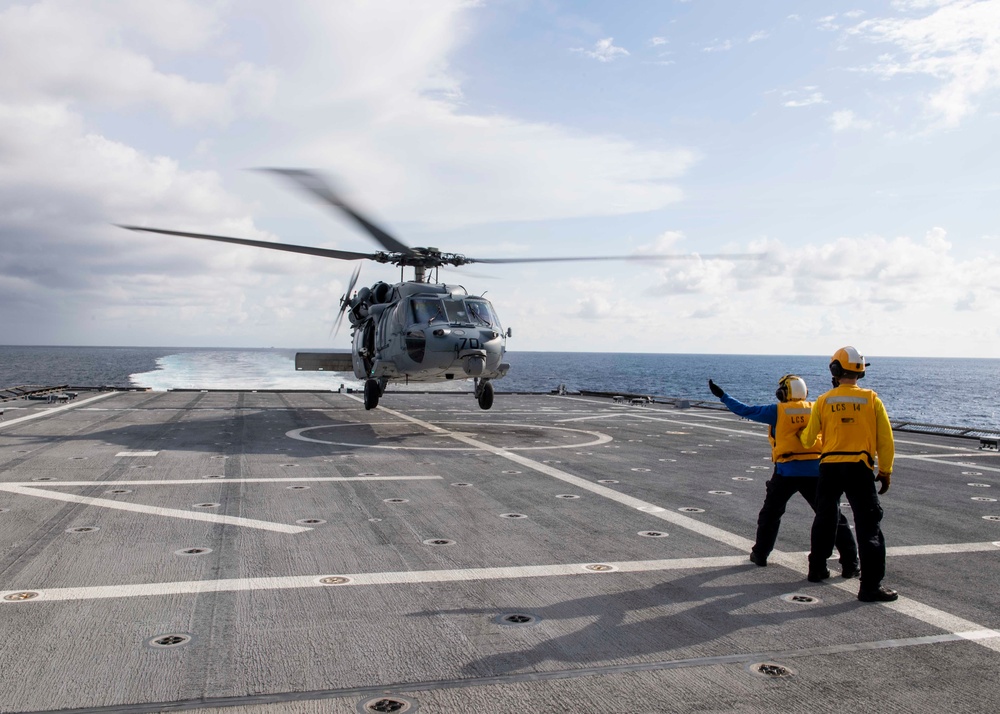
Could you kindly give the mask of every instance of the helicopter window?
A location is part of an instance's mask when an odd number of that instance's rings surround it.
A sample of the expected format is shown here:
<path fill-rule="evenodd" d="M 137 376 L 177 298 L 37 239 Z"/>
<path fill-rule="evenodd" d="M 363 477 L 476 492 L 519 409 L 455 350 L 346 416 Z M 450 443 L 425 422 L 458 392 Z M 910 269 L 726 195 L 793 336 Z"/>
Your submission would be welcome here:
<path fill-rule="evenodd" d="M 460 299 L 455 300 L 445 300 L 444 302 L 448 317 L 449 322 L 454 323 L 463 323 L 467 324 L 471 321 L 464 301 Z"/>
<path fill-rule="evenodd" d="M 499 326 L 499 321 L 493 312 L 489 302 L 481 299 L 466 299 L 466 304 L 469 316 L 474 323 L 490 326 Z"/>
<path fill-rule="evenodd" d="M 440 321 L 446 319 L 440 299 L 414 298 L 411 303 L 414 323 L 432 323 L 436 320 Z"/>

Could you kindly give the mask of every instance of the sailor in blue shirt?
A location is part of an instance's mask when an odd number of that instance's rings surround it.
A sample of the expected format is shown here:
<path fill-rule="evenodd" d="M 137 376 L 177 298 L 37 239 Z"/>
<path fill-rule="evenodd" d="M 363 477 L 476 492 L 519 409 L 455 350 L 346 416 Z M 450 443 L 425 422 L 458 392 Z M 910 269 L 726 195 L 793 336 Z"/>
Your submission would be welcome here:
<path fill-rule="evenodd" d="M 766 486 L 766 496 L 758 518 L 756 540 L 749 559 L 759 566 L 766 566 L 767 558 L 774 547 L 787 502 L 796 493 L 800 493 L 815 511 L 821 444 L 803 447 L 797 434 L 808 423 L 812 404 L 806 400 L 808 393 L 804 380 L 796 375 L 786 375 L 780 380 L 776 394 L 778 404 L 748 405 L 730 396 L 710 379 L 709 388 L 731 412 L 741 417 L 768 425 L 774 471 Z M 846 518 L 840 512 L 835 544 L 840 556 L 843 578 L 859 577 L 858 549 Z"/>

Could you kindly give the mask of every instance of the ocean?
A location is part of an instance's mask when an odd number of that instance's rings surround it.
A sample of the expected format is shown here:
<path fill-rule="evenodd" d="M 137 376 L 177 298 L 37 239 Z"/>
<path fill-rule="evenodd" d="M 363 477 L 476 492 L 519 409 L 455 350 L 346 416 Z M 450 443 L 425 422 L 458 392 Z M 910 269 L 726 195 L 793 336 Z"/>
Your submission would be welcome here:
<path fill-rule="evenodd" d="M 158 390 L 181 388 L 226 389 L 332 389 L 363 386 L 353 375 L 294 371 L 295 350 L 128 347 L 56 347 L 0 346 L 0 388 L 28 384 L 91 386 L 143 387 Z M 511 368 L 507 377 L 494 383 L 499 396 L 506 392 L 550 392 L 564 384 L 569 392 L 583 390 L 640 394 L 696 400 L 713 400 L 706 383 L 709 377 L 740 401 L 753 404 L 772 402 L 779 377 L 792 372 L 804 378 L 813 397 L 829 388 L 828 356 L 795 356 L 528 352 L 507 353 Z M 869 373 L 861 384 L 878 392 L 892 418 L 939 425 L 1000 429 L 1000 359 L 870 357 Z M 426 385 L 412 385 L 408 388 L 471 391 L 471 382 L 460 381 Z"/>

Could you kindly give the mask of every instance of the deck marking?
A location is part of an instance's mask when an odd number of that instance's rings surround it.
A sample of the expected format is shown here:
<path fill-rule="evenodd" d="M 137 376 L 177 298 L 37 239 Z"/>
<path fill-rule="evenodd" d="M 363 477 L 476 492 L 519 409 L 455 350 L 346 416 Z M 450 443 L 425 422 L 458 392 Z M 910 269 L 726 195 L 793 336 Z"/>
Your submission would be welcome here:
<path fill-rule="evenodd" d="M 594 563 L 582 563 L 411 571 L 244 578 L 59 588 L 29 588 L 0 592 L 0 605 L 47 601 L 68 601 L 218 592 L 345 587 L 361 585 L 402 585 L 583 575 L 595 577 L 610 577 L 614 573 L 634 573 L 719 568 L 750 564 L 745 555 L 737 555 L 629 561 L 600 561 L 608 568 L 599 572 L 587 568 Z M 889 548 L 889 557 L 938 553 L 1000 551 L 998 544 L 985 542 L 981 543 L 950 544 Z M 1000 633 L 956 618 L 953 632 L 984 633 L 979 639 L 996 638 Z M 26 590 L 38 592 L 39 596 L 30 600 L 16 602 L 3 600 L 4 596 Z M 321 584 L 320 579 L 335 576 L 350 580 L 342 585 Z M 802 560 L 807 556 L 806 552 L 781 554 L 786 557 Z M 853 594 L 857 583 L 853 581 L 842 588 Z M 908 607 L 919 605 L 910 601 Z"/>
<path fill-rule="evenodd" d="M 454 434 L 428 423 L 387 408 L 388 413 L 424 426 L 434 432 L 446 434 L 457 440 L 515 462 L 525 467 L 553 477 L 632 508 L 641 509 L 649 515 L 746 552 L 754 545 L 753 541 L 700 521 L 668 510 L 652 511 L 648 509 L 659 507 L 532 460 L 526 457 L 459 434 Z M 883 603 L 899 612 L 948 632 L 977 631 L 989 629 L 975 623 L 902 596 L 895 603 Z M 804 576 L 808 572 L 807 560 L 776 550 L 768 558 L 772 561 Z M 837 582 L 827 581 L 827 585 L 856 594 L 857 586 L 855 581 Z M 978 642 L 991 650 L 1000 652 L 1000 642 L 996 639 L 985 639 Z M 345 395 L 352 400 L 361 401 L 357 396 Z M 704 425 L 693 425 L 713 429 L 720 428 Z M 641 419 L 659 420 L 641 415 Z"/>
<path fill-rule="evenodd" d="M 449 431 L 435 425 L 387 408 L 385 411 L 397 417 L 421 426 L 435 433 L 449 436 L 478 450 L 485 451 L 509 460 L 528 468 L 604 497 L 636 510 L 642 510 L 648 514 L 743 551 L 749 551 L 753 545 L 753 541 L 692 518 L 667 511 L 649 511 L 648 509 L 661 507 L 656 505 L 611 489 L 500 447 L 496 447 L 467 435 Z M 348 398 L 360 401 L 358 397 L 346 394 Z"/>
<path fill-rule="evenodd" d="M 106 499 L 87 497 L 24 486 L 0 484 L 0 490 L 17 494 L 120 510 L 184 519 L 226 524 L 284 533 L 298 533 L 313 530 L 309 528 L 231 516 L 150 506 Z M 118 482 L 106 482 L 112 484 Z"/>
<path fill-rule="evenodd" d="M 967 464 L 955 463 L 946 459 L 967 457 L 973 455 L 971 452 L 966 454 L 951 454 L 929 455 L 904 455 L 896 454 L 895 459 L 907 459 L 924 461 L 941 465 L 945 464 L 962 468 L 970 468 Z M 988 466 L 976 463 L 974 468 L 978 470 L 1000 472 L 1000 468 Z"/>
<path fill-rule="evenodd" d="M 924 555 L 981 552 L 1000 549 L 998 542 L 979 542 L 977 543 L 967 543 L 909 546 L 895 546 L 887 548 L 887 556 L 893 556 Z"/>
<path fill-rule="evenodd" d="M 747 560 L 742 555 L 643 561 L 601 562 L 614 569 L 606 572 L 587 570 L 587 562 L 557 565 L 515 566 L 439 570 L 346 574 L 339 573 L 298 576 L 269 577 L 129 584 L 125 585 L 57 588 L 26 588 L 39 593 L 38 597 L 20 602 L 35 602 L 61 600 L 80 600 L 195 593 L 304 588 L 324 588 L 331 589 L 361 585 L 391 585 L 437 583 L 578 575 L 594 577 L 608 577 L 615 572 L 638 572 L 725 567 L 742 564 Z M 346 578 L 351 582 L 340 585 L 321 584 L 320 579 L 334 576 Z M 0 592 L 0 604 L 18 604 L 2 599 L 7 595 L 22 590 Z"/>
<path fill-rule="evenodd" d="M 570 432 L 593 437 L 592 441 L 569 444 L 542 446 L 527 446 L 511 447 L 512 451 L 523 451 L 580 448 L 599 445 L 612 441 L 611 437 L 599 432 L 536 424 L 501 422 L 438 422 L 442 424 L 457 424 L 467 427 L 518 427 L 534 429 L 541 433 L 548 431 Z M 322 440 L 305 436 L 304 432 L 321 429 L 334 429 L 353 426 L 368 426 L 368 424 L 359 422 L 351 424 L 336 424 L 315 426 L 296 429 L 286 432 L 285 436 L 301 441 L 347 447 L 392 450 L 431 451 L 466 451 L 466 447 L 416 446 L 400 446 L 331 441 Z M 379 422 L 377 426 L 397 426 L 391 422 Z M 460 432 L 446 431 L 448 435 L 452 436 Z"/>
<path fill-rule="evenodd" d="M 977 448 L 958 446 L 954 446 L 935 444 L 930 444 L 923 442 L 919 442 L 900 439 L 894 439 L 894 443 L 900 443 L 909 445 L 920 446 L 925 448 L 946 449 L 946 450 L 967 452 L 970 455 L 983 455 L 984 453 Z"/>
<path fill-rule="evenodd" d="M 49 416 L 67 410 L 81 407 L 85 404 L 117 395 L 119 392 L 109 392 L 82 400 L 76 401 L 62 406 L 49 408 L 29 415 L 0 422 L 0 430 L 13 425 L 27 421 Z"/>
<path fill-rule="evenodd" d="M 69 486 L 89 486 L 100 485 L 104 486 L 133 485 L 137 486 L 146 485 L 216 485 L 230 483 L 275 483 L 298 482 L 335 482 L 380 481 L 433 480 L 441 480 L 443 476 L 431 475 L 421 476 L 365 476 L 343 477 L 285 477 L 263 478 L 217 478 L 146 480 L 86 481 L 68 481 L 46 482 L 46 489 L 54 487 Z M 37 487 L 37 482 L 7 482 L 0 485 L 10 486 Z"/>

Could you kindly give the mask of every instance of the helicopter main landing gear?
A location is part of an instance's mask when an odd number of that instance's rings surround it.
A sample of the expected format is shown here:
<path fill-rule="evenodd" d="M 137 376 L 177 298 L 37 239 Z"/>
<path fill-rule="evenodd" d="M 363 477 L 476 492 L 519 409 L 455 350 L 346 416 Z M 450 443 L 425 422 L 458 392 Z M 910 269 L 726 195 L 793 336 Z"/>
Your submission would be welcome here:
<path fill-rule="evenodd" d="M 476 378 L 475 381 L 475 395 L 481 409 L 488 410 L 492 407 L 494 400 L 494 389 L 492 384 L 489 380 Z"/>
<path fill-rule="evenodd" d="M 374 378 L 370 378 L 366 380 L 364 388 L 364 405 L 366 410 L 370 410 L 376 408 L 379 402 L 380 397 L 384 391 L 385 385 L 379 380 Z"/>

